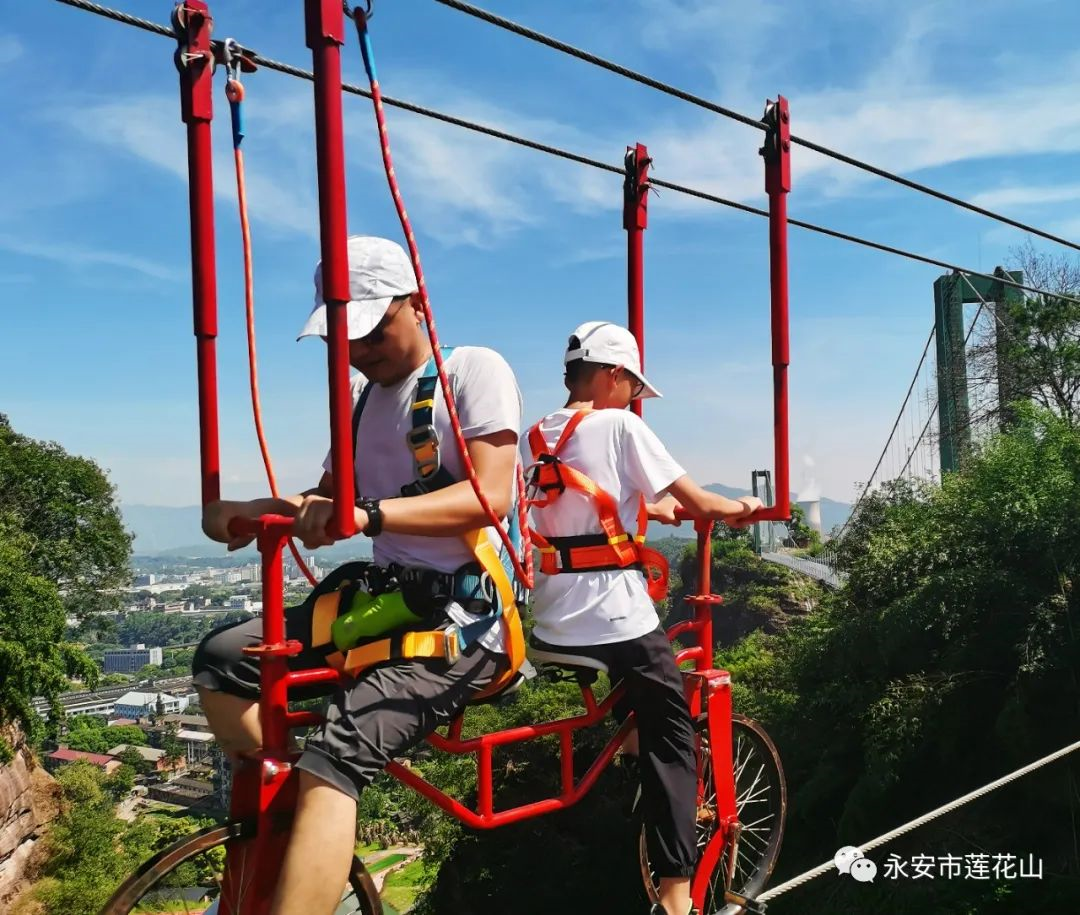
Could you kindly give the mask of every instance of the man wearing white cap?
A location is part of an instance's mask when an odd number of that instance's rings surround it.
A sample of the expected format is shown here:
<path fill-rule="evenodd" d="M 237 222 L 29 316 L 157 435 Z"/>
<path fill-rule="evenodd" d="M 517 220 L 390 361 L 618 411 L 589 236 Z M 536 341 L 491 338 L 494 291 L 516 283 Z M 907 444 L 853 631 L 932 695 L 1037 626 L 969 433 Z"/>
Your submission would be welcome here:
<path fill-rule="evenodd" d="M 571 336 L 564 359 L 568 403 L 535 425 L 524 448 L 539 471 L 533 478 L 539 491 L 532 518 L 537 541 L 548 545 L 551 562 L 542 564 L 533 596 L 533 646 L 552 654 L 585 654 L 606 663 L 612 683 L 622 680 L 627 693 L 618 717 L 633 709 L 638 733 L 627 741 L 627 750 L 638 754 L 651 863 L 660 883 L 660 900 L 651 915 L 685 915 L 691 910 L 690 883 L 696 864 L 696 767 L 692 723 L 670 644 L 659 622 L 638 554 L 636 562 L 630 538 L 620 535 L 623 556 L 609 546 L 613 522 L 623 534 L 635 531 L 643 498 L 649 518 L 675 524 L 675 510 L 684 505 L 695 517 L 736 522 L 762 506 L 756 498 L 732 500 L 702 489 L 683 470 L 641 418 L 626 409 L 634 399 L 662 396 L 642 373 L 638 345 L 628 330 L 612 323 L 595 321 L 580 325 Z M 574 470 L 587 479 L 616 506 L 618 518 L 604 518 L 600 498 L 567 482 Z M 542 484 L 544 465 L 555 465 L 555 486 Z"/>
<path fill-rule="evenodd" d="M 394 594 L 427 630 L 456 626 L 476 634 L 454 663 L 440 658 L 417 657 L 364 668 L 348 686 L 333 688 L 324 724 L 310 737 L 296 765 L 300 770 L 296 816 L 270 915 L 330 915 L 339 903 L 353 854 L 358 793 L 386 764 L 458 714 L 472 696 L 500 679 L 508 669 L 501 625 L 477 626 L 477 619 L 490 617 L 492 604 L 476 559 L 459 535 L 488 525 L 487 517 L 465 475 L 441 391 L 431 376 L 432 352 L 424 329 L 422 305 L 410 260 L 400 246 L 383 238 L 352 236 L 348 241 L 351 300 L 347 306 L 350 363 L 358 372 L 353 385 L 358 530 L 372 537 L 374 562 L 360 571 L 365 592 Z M 458 347 L 444 359 L 466 444 L 486 498 L 500 517 L 507 517 L 513 502 L 521 397 L 512 371 L 499 354 L 482 347 Z M 259 669 L 244 649 L 261 641 L 261 619 L 213 631 L 198 647 L 192 667 L 203 708 L 223 748 L 236 759 L 261 745 L 258 712 Z M 330 457 L 317 487 L 289 498 L 213 503 L 204 510 L 203 527 L 207 535 L 236 549 L 251 541 L 228 534 L 229 521 L 275 513 L 295 517 L 294 533 L 309 549 L 333 542 L 326 532 L 332 516 Z M 327 649 L 314 639 L 311 600 L 286 610 L 286 637 L 302 642 L 305 650 L 288 662 L 293 669 L 327 666 Z M 434 440 L 439 476 L 425 477 L 411 442 L 418 408 L 427 412 L 422 431 Z M 299 337 L 327 335 L 321 267 L 315 273 L 316 304 Z"/>

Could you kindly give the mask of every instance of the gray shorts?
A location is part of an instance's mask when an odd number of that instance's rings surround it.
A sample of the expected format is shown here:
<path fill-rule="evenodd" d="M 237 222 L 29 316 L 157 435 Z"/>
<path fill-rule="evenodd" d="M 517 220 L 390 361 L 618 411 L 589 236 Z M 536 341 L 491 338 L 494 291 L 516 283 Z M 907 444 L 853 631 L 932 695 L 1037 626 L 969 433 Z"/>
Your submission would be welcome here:
<path fill-rule="evenodd" d="M 344 685 L 322 684 L 290 689 L 290 700 L 328 696 L 324 724 L 308 738 L 305 749 L 297 765 L 354 798 L 387 764 L 459 714 L 476 694 L 507 670 L 507 656 L 491 652 L 474 642 L 452 666 L 437 658 L 389 662 L 372 667 Z M 199 687 L 252 699 L 259 697 L 259 662 L 243 652 L 243 648 L 261 642 L 262 622 L 259 618 L 219 628 L 203 638 L 193 659 L 193 682 Z M 291 670 L 326 666 L 323 650 L 311 648 L 311 611 L 307 605 L 286 608 L 286 638 L 299 640 L 305 647 L 299 655 L 287 659 Z"/>

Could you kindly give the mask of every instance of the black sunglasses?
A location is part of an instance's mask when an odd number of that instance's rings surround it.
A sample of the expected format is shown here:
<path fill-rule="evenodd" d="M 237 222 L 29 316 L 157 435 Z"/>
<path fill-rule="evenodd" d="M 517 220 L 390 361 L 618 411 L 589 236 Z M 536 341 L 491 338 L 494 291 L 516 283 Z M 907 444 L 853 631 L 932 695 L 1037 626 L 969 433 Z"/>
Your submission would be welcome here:
<path fill-rule="evenodd" d="M 392 314 L 388 312 L 370 332 L 354 341 L 369 346 L 376 346 L 380 344 L 384 341 L 387 328 L 407 302 L 411 301 L 411 297 L 405 297 L 399 301 L 402 302 Z"/>
<path fill-rule="evenodd" d="M 631 400 L 638 398 L 642 394 L 645 389 L 645 382 L 634 375 L 624 366 L 610 366 L 619 370 L 631 381 Z"/>

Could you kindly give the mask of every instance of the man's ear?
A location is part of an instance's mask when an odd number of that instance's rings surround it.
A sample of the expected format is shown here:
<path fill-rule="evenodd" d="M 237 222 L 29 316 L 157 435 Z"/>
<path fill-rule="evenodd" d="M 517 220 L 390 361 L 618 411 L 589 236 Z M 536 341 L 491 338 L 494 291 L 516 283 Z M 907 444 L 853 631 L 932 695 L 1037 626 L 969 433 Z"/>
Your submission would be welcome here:
<path fill-rule="evenodd" d="M 410 304 L 413 310 L 418 323 L 422 323 L 424 319 L 423 303 L 421 295 L 418 291 L 410 294 Z"/>

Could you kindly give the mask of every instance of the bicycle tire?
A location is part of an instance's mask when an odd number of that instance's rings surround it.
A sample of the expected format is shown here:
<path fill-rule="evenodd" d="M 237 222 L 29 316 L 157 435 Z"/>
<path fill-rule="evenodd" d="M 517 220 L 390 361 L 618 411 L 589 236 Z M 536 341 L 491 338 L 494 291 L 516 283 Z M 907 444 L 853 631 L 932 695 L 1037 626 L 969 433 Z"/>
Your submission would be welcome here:
<path fill-rule="evenodd" d="M 739 850 L 740 862 L 749 858 L 750 867 L 738 867 L 737 878 L 731 889 L 740 895 L 752 898 L 764 889 L 773 871 L 782 841 L 786 811 L 786 785 L 778 752 L 771 739 L 758 723 L 741 715 L 732 714 L 733 758 L 736 765 L 736 784 L 737 810 L 741 815 L 748 797 L 746 788 L 740 793 L 740 783 L 754 754 L 759 758 L 762 769 L 754 774 L 759 778 L 764 774 L 767 796 L 765 801 L 775 817 L 765 837 L 758 835 L 752 844 L 749 832 L 744 831 Z M 743 906 L 723 901 L 723 875 L 729 851 L 726 847 L 719 857 L 710 879 L 710 889 L 700 915 L 741 915 L 746 911 Z M 639 839 L 639 861 L 646 892 L 651 902 L 659 902 L 658 888 L 648 857 L 646 829 L 643 825 Z M 700 746 L 709 758 L 707 738 L 707 717 L 701 714 L 695 722 Z M 698 848 L 702 852 L 715 832 L 715 826 L 698 823 Z M 706 760 L 701 768 L 706 774 L 711 763 Z M 760 825 L 754 820 L 754 828 L 760 834 Z M 745 847 L 751 848 L 752 854 L 744 855 Z M 746 759 L 740 769 L 739 760 Z M 750 802 L 759 803 L 754 797 Z"/>
<path fill-rule="evenodd" d="M 249 839 L 240 823 L 208 827 L 180 839 L 160 851 L 141 865 L 138 870 L 123 882 L 103 908 L 100 915 L 127 915 L 137 912 L 146 895 L 180 867 L 194 858 L 241 838 Z M 360 859 L 354 857 L 350 869 L 349 884 L 357 902 L 356 915 L 383 915 L 383 908 L 373 881 Z M 197 903 L 195 909 L 202 911 L 202 906 Z"/>

